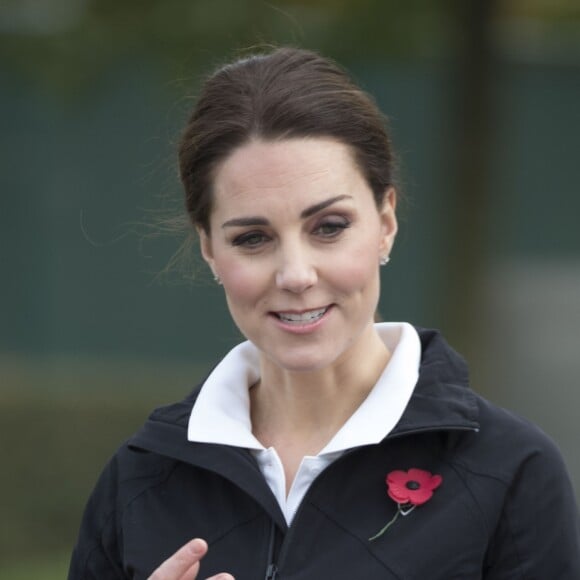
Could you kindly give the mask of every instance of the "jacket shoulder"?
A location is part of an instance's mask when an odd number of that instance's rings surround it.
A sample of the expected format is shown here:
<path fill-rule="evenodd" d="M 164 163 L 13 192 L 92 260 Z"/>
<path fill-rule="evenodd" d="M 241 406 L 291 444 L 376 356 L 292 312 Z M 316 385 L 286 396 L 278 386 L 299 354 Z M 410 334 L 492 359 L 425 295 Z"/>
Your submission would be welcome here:
<path fill-rule="evenodd" d="M 484 475 L 492 476 L 509 483 L 520 468 L 529 462 L 540 462 L 547 469 L 565 470 L 564 463 L 560 452 L 553 439 L 539 427 L 526 419 L 513 412 L 498 406 L 476 394 L 476 399 L 479 429 L 469 437 L 463 439 L 462 443 L 457 450 L 456 459 L 473 472 L 480 472 Z"/>
<path fill-rule="evenodd" d="M 85 507 L 77 540 L 73 553 L 69 573 L 69 580 L 84 580 L 102 578 L 125 578 L 122 567 L 122 541 L 123 515 L 127 507 L 148 490 L 169 478 L 178 464 L 177 460 L 133 445 L 136 434 L 122 444 L 104 467 Z M 191 407 L 197 393 L 197 388 L 184 401 L 154 410 L 141 431 L 150 429 L 151 424 L 157 424 L 181 432 L 187 423 L 187 409 Z"/>

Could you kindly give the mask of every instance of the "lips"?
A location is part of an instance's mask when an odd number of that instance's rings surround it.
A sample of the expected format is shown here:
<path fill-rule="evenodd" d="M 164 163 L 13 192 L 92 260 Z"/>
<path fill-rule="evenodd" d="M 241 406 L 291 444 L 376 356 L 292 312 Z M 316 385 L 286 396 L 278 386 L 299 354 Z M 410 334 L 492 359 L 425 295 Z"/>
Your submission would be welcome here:
<path fill-rule="evenodd" d="M 314 322 L 321 318 L 328 310 L 329 306 L 321 308 L 299 312 L 286 312 L 282 311 L 273 313 L 282 321 L 289 324 L 306 324 Z"/>

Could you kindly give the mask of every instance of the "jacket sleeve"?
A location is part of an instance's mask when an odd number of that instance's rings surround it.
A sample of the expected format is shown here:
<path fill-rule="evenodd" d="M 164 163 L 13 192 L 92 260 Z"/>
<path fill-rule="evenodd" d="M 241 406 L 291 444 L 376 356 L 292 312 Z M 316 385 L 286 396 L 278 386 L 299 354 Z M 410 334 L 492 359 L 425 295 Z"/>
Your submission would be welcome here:
<path fill-rule="evenodd" d="M 530 453 L 513 480 L 507 495 L 501 518 L 488 551 L 484 580 L 544 580 L 548 579 L 569 580 L 580 580 L 580 527 L 578 510 L 572 486 L 559 451 L 547 437 L 536 443 L 535 449 Z"/>
<path fill-rule="evenodd" d="M 118 580 L 126 578 L 122 568 L 117 526 L 116 502 L 117 476 L 116 461 L 114 457 L 103 471 L 85 509 L 76 545 L 73 552 L 69 569 L 68 580 Z"/>

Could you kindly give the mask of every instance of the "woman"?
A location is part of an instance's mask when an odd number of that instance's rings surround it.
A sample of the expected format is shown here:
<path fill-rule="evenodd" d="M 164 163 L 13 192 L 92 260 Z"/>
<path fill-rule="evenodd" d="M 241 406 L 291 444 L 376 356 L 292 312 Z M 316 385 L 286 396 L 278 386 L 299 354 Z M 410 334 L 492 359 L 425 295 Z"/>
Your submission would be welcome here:
<path fill-rule="evenodd" d="M 205 578 L 353 579 L 580 579 L 580 534 L 574 494 L 558 451 L 540 430 L 487 402 L 469 389 L 465 362 L 433 331 L 419 331 L 407 324 L 373 323 L 379 296 L 379 266 L 388 262 L 397 230 L 392 151 L 379 110 L 337 65 L 307 50 L 281 49 L 228 64 L 207 80 L 182 140 L 179 157 L 187 210 L 200 239 L 202 255 L 223 288 L 232 317 L 248 341 L 234 348 L 184 402 L 155 411 L 146 424 L 109 462 L 88 504 L 68 578 L 151 578 L 158 580 Z"/>

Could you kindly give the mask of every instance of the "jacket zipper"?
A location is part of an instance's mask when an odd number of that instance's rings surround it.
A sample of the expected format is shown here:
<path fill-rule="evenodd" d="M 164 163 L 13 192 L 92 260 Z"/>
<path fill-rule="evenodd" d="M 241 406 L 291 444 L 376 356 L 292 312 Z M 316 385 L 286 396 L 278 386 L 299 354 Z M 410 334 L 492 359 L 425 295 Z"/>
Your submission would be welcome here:
<path fill-rule="evenodd" d="M 268 566 L 265 578 L 265 580 L 276 580 L 278 576 L 277 572 L 277 568 L 275 564 L 272 563 L 268 565 Z"/>
<path fill-rule="evenodd" d="M 268 563 L 266 571 L 265 580 L 276 580 L 278 574 L 278 570 L 277 566 L 274 561 L 275 557 L 275 549 L 276 525 L 272 519 L 270 529 L 270 534 L 268 552 Z"/>

